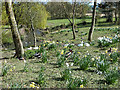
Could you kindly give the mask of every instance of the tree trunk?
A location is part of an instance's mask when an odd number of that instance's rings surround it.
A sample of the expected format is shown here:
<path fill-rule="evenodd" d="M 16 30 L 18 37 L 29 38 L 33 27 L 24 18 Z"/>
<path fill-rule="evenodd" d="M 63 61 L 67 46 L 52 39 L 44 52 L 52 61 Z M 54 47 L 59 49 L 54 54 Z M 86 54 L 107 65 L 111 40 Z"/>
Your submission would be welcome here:
<path fill-rule="evenodd" d="M 75 26 L 74 22 L 75 12 L 75 8 L 76 2 L 74 2 L 73 9 L 73 15 L 72 26 L 73 38 L 74 40 L 76 38 L 75 31 Z"/>
<path fill-rule="evenodd" d="M 119 0 L 118 7 L 118 25 L 120 25 L 120 2 Z"/>
<path fill-rule="evenodd" d="M 31 27 L 33 35 L 34 41 L 34 47 L 38 46 L 36 44 L 36 36 L 35 31 L 32 20 L 31 22 Z"/>
<path fill-rule="evenodd" d="M 6 11 L 8 15 L 9 21 L 11 28 L 11 29 L 13 40 L 15 47 L 16 54 L 15 54 L 18 59 L 19 57 L 19 59 L 23 57 L 24 53 L 23 45 L 20 37 L 20 34 L 19 34 L 16 22 L 14 14 L 12 7 L 12 2 L 10 0 L 7 2 L 5 2 Z"/>
<path fill-rule="evenodd" d="M 89 31 L 88 40 L 91 41 L 92 41 L 92 38 L 94 30 L 95 23 L 96 11 L 96 4 L 97 2 L 98 1 L 94 0 L 94 6 L 93 11 L 92 15 L 93 13 L 92 18 L 92 22 L 91 27 Z"/>
<path fill-rule="evenodd" d="M 115 23 L 117 23 L 117 10 L 115 10 Z"/>
<path fill-rule="evenodd" d="M 108 12 L 108 14 L 106 22 L 113 22 L 113 17 L 112 12 Z"/>

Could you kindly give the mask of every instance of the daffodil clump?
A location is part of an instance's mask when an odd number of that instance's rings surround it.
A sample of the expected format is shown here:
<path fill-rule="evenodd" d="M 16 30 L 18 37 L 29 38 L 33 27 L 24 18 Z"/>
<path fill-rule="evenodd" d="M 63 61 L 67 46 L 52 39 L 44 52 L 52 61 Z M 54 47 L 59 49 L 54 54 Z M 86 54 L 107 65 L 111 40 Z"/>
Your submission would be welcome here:
<path fill-rule="evenodd" d="M 73 89 L 74 87 L 74 89 L 77 88 L 84 88 L 86 86 L 87 82 L 88 81 L 84 78 L 85 79 L 77 78 L 71 78 L 68 82 L 67 88 L 68 86 L 69 89 Z"/>
<path fill-rule="evenodd" d="M 108 84 L 112 84 L 116 82 L 120 77 L 119 73 L 118 72 L 118 68 L 114 68 L 113 70 L 108 70 L 105 74 L 104 76 L 107 83 Z"/>
<path fill-rule="evenodd" d="M 70 63 L 66 63 L 66 69 L 62 72 L 61 73 L 62 79 L 68 81 L 66 80 L 70 80 L 72 76 L 72 72 L 70 66 L 73 66 L 73 63 L 69 64 Z"/>
<path fill-rule="evenodd" d="M 100 37 L 98 39 L 98 46 L 102 47 L 109 46 L 111 44 L 117 43 L 119 40 L 118 35 L 113 36 L 115 37 L 110 37 L 106 36 Z"/>
<path fill-rule="evenodd" d="M 88 69 L 88 68 L 90 65 L 91 55 L 85 55 L 84 57 L 79 60 L 79 63 L 80 69 L 84 70 Z"/>
<path fill-rule="evenodd" d="M 39 85 L 35 85 L 37 84 L 35 82 L 31 82 L 30 87 L 31 88 L 39 88 Z"/>
<path fill-rule="evenodd" d="M 108 59 L 107 58 L 106 54 L 100 54 L 99 58 L 96 59 L 97 63 L 96 62 L 96 67 L 98 70 L 99 71 L 103 72 L 103 73 L 107 71 L 107 70 L 110 66 L 110 62 L 106 60 Z"/>

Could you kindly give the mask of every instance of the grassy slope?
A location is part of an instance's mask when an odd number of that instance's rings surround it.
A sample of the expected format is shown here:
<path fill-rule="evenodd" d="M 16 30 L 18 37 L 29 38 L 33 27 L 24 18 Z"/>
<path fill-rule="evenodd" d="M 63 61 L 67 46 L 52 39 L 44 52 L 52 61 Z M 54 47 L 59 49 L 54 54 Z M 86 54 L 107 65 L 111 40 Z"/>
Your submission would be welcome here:
<path fill-rule="evenodd" d="M 47 88 L 52 87 L 58 87 L 58 88 L 62 87 L 66 87 L 65 81 L 61 81 L 60 78 L 60 72 L 64 70 L 64 68 L 57 68 L 56 65 L 56 58 L 55 56 L 56 52 L 54 49 L 53 51 L 49 51 L 49 55 L 50 57 L 48 63 L 44 64 L 43 62 L 42 64 L 40 59 L 36 59 L 30 60 L 32 59 L 27 60 L 29 67 L 29 72 L 26 72 L 28 73 L 22 71 L 24 67 L 24 65 L 23 61 L 19 61 L 15 59 L 7 59 L 8 64 L 11 66 L 15 66 L 17 68 L 11 72 L 12 71 L 8 71 L 8 75 L 4 77 L 3 78 L 3 87 L 9 87 L 11 83 L 15 84 L 17 83 L 21 83 L 26 85 L 23 87 L 29 87 L 30 82 L 35 81 L 39 74 L 37 73 L 40 71 L 40 67 L 43 66 L 46 68 L 45 72 L 46 82 L 46 86 Z M 84 76 L 87 77 L 88 83 L 88 85 L 84 87 L 94 88 L 98 87 L 97 88 L 101 86 L 102 87 L 106 87 L 109 85 L 102 84 L 98 84 L 98 83 L 100 80 L 104 80 L 103 76 L 101 75 L 96 74 L 96 72 L 92 72 L 92 70 L 97 70 L 94 68 L 88 68 L 90 69 L 86 71 L 78 70 L 79 66 L 75 66 L 71 67 L 73 70 L 73 76 L 76 77 L 80 77 Z M 43 38 L 46 40 L 48 40 L 52 39 L 54 41 L 58 40 L 61 41 L 66 40 L 70 40 L 70 42 L 76 44 L 80 43 L 81 37 L 79 36 L 81 33 L 82 32 L 86 32 L 88 33 L 90 27 L 83 27 L 85 28 L 81 28 L 77 29 L 80 31 L 76 34 L 76 40 L 73 41 L 72 38 L 72 32 L 67 33 L 69 32 L 64 32 L 60 34 L 49 34 L 44 37 L 40 37 Z M 78 46 L 73 47 L 74 50 L 79 51 L 81 52 L 81 56 L 87 52 L 87 50 L 90 54 L 95 55 L 99 54 L 100 52 L 104 52 L 104 50 L 102 50 L 99 48 L 97 48 L 97 42 L 97 38 L 104 35 L 109 36 L 113 35 L 113 32 L 111 31 L 95 31 L 94 33 L 93 40 L 95 40 L 96 42 L 94 46 L 86 47 L 76 47 Z M 10 55 L 14 55 L 7 51 L 2 54 L 7 57 Z M 83 36 L 84 41 L 87 41 L 87 35 L 85 36 Z M 108 86 L 111 87 L 117 87 L 117 83 L 113 85 Z M 63 47 L 58 47 L 57 50 L 59 50 L 63 49 Z M 112 46 L 115 47 L 117 47 L 117 44 L 116 44 Z M 69 35 L 65 36 L 66 33 Z M 100 51 L 96 53 L 95 51 Z M 111 27 L 113 27 L 112 25 Z M 111 66 L 112 68 L 112 65 Z"/>

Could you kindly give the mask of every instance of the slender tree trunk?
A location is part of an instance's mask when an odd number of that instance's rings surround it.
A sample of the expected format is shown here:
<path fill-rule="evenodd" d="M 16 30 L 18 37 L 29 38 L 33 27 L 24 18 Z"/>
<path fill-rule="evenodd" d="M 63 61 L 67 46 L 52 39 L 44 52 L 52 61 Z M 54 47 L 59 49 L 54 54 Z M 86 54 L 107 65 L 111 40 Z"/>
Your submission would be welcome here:
<path fill-rule="evenodd" d="M 34 42 L 33 40 L 34 44 L 34 47 L 36 47 L 36 36 L 34 27 L 33 22 L 33 16 L 31 14 L 32 10 L 31 12 L 31 6 L 27 3 L 28 8 L 29 12 L 30 18 L 31 29 L 33 34 Z"/>
<path fill-rule="evenodd" d="M 34 47 L 38 46 L 36 44 L 36 36 L 34 26 L 32 21 L 31 23 L 31 27 L 33 35 L 34 41 Z"/>
<path fill-rule="evenodd" d="M 73 15 L 72 26 L 73 38 L 74 40 L 76 38 L 75 31 L 75 24 L 74 23 L 75 11 L 76 2 L 74 2 L 73 9 Z"/>
<path fill-rule="evenodd" d="M 118 7 L 118 25 L 120 25 L 120 2 L 119 0 Z"/>
<path fill-rule="evenodd" d="M 117 23 L 117 10 L 115 10 L 115 23 Z"/>
<path fill-rule="evenodd" d="M 92 15 L 93 13 L 92 18 L 92 22 L 91 27 L 89 31 L 88 40 L 91 41 L 92 41 L 92 38 L 94 30 L 95 22 L 96 12 L 96 8 L 97 0 L 94 0 L 94 6 L 93 11 Z"/>
<path fill-rule="evenodd" d="M 106 22 L 113 22 L 113 17 L 112 12 L 108 12 L 108 14 Z"/>
<path fill-rule="evenodd" d="M 18 30 L 15 18 L 14 13 L 12 8 L 12 4 L 11 0 L 8 1 L 8 0 L 7 1 L 9 2 L 5 2 L 6 11 L 8 15 L 9 21 L 11 28 L 12 35 L 15 47 L 16 54 L 14 54 L 18 57 L 16 58 L 20 58 L 19 59 L 23 57 L 24 53 L 23 45 L 21 40 L 20 35 L 18 31 Z"/>

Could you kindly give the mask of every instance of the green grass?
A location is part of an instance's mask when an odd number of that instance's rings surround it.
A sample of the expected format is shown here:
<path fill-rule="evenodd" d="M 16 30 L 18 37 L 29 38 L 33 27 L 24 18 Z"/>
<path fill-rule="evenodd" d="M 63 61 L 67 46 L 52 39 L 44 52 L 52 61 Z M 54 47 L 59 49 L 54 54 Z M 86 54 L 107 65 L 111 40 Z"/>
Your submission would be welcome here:
<path fill-rule="evenodd" d="M 28 72 L 23 72 L 24 66 L 24 62 L 16 59 L 7 59 L 7 64 L 11 66 L 15 66 L 16 67 L 15 70 L 11 71 L 9 69 L 7 76 L 3 77 L 3 83 L 2 81 L 3 87 L 3 88 L 8 87 L 10 87 L 10 83 L 17 84 L 15 83 L 22 84 L 22 87 L 27 88 L 31 87 L 29 86 L 32 81 L 36 81 L 37 76 L 38 77 L 41 65 L 42 67 L 43 65 L 46 69 L 45 71 L 46 85 L 42 87 L 53 88 L 64 88 L 68 85 L 64 84 L 67 82 L 61 80 L 61 78 L 60 71 L 61 73 L 64 69 L 64 66 L 63 68 L 59 68 L 56 66 L 56 62 L 57 60 L 55 56 L 56 55 L 56 51 L 64 49 L 62 48 L 64 47 L 59 47 L 55 50 L 51 50 L 48 52 L 49 58 L 48 63 L 43 63 L 42 64 L 41 59 L 27 59 L 26 61 L 28 62 L 29 70 Z M 94 68 L 87 68 L 89 69 L 85 71 L 77 69 L 80 67 L 78 66 L 74 66 L 70 67 L 73 69 L 73 77 L 82 77 L 82 75 L 86 77 L 88 81 L 87 87 L 86 85 L 85 88 L 96 88 L 105 87 L 115 88 L 118 86 L 116 82 L 114 85 L 107 85 L 104 83 L 99 83 L 103 80 L 104 82 L 104 77 L 105 76 L 96 74 L 96 69 Z M 70 43 L 79 44 L 81 40 L 81 32 L 88 33 L 90 27 L 85 27 L 83 28 L 78 28 L 79 32 L 77 33 L 76 34 L 76 40 L 72 40 L 72 32 L 63 32 L 59 34 L 47 34 L 47 35 L 43 37 L 38 37 L 45 40 L 47 40 L 45 41 L 52 39 L 53 41 L 57 41 L 62 42 L 63 40 L 68 41 L 69 39 Z M 87 53 L 87 51 L 94 56 L 95 56 L 102 52 L 105 52 L 105 50 L 101 50 L 103 49 L 97 47 L 98 43 L 97 42 L 97 38 L 101 36 L 110 36 L 114 34 L 116 34 L 112 32 L 114 31 L 94 31 L 93 38 L 94 42 L 95 40 L 95 44 L 94 46 L 86 47 L 78 47 L 76 46 L 72 47 L 73 50 L 81 52 L 81 56 L 82 56 Z M 13 56 L 13 51 L 7 52 L 9 51 L 4 51 L 3 53 L 3 57 L 7 57 L 10 58 L 10 56 Z M 85 41 L 87 42 L 88 35 L 82 37 L 84 40 Z M 111 64 L 111 68 L 116 66 L 116 64 L 112 65 Z M 54 23 L 56 22 L 58 24 L 60 24 L 62 21 L 58 23 L 57 22 L 57 19 Z M 114 44 L 113 47 L 117 47 L 117 44 Z M 63 22 L 68 22 L 65 20 L 63 20 Z M 104 49 L 109 49 L 109 47 L 108 47 Z M 107 28 L 108 27 L 104 26 L 105 27 Z M 38 45 L 40 44 L 39 42 Z M 113 27 L 112 25 L 111 27 Z M 116 27 L 115 25 L 114 27 Z M 67 62 L 69 62 L 68 60 Z M 68 35 L 65 35 L 66 34 Z"/>
<path fill-rule="evenodd" d="M 67 25 L 68 24 L 70 23 L 68 19 L 58 19 L 56 20 L 47 20 L 47 25 L 46 26 L 50 27 L 53 26 L 51 27 L 57 26 L 63 24 Z M 93 20 L 91 19 L 75 19 L 75 23 L 77 24 L 78 23 L 82 23 L 83 21 L 90 22 Z M 105 22 L 106 20 L 106 18 L 100 18 L 99 17 L 98 22 Z M 101 23 L 101 25 L 108 24 L 110 23 Z M 115 19 L 116 18 L 113 18 L 113 22 Z M 71 19 L 70 19 L 71 21 L 73 20 Z M 99 25 L 100 25 L 100 24 L 99 23 Z"/>

